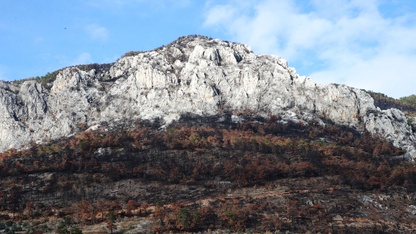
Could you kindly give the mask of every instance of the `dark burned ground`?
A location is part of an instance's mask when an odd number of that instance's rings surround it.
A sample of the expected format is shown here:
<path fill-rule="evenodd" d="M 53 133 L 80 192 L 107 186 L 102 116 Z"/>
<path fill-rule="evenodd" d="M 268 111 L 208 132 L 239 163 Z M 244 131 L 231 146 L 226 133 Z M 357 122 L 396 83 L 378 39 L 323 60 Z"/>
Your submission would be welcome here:
<path fill-rule="evenodd" d="M 157 124 L 138 123 L 133 127 L 82 133 L 72 138 L 46 145 L 33 145 L 30 149 L 22 151 L 11 150 L 1 154 L 0 172 L 1 176 L 0 230 L 9 231 L 13 230 L 34 233 L 80 233 L 106 233 L 110 231 L 122 233 L 155 232 L 206 232 L 217 230 L 232 232 L 266 232 L 287 231 L 299 233 L 411 233 L 416 227 L 416 207 L 415 203 L 416 169 L 412 163 L 400 161 L 394 158 L 403 152 L 383 140 L 371 137 L 366 133 L 328 123 L 325 127 L 315 123 L 304 124 L 298 123 L 279 124 L 279 117 L 272 116 L 268 118 L 247 118 L 244 123 L 220 122 L 191 118 L 160 131 Z"/>

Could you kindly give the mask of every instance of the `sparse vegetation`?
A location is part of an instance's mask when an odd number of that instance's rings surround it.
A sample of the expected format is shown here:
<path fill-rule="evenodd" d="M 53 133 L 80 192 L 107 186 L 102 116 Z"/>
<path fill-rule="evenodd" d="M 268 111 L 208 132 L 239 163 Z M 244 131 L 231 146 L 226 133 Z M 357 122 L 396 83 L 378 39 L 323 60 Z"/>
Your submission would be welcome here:
<path fill-rule="evenodd" d="M 127 52 L 120 57 L 120 59 L 126 57 L 128 57 L 135 56 L 144 52 L 145 51 L 130 51 L 128 52 Z"/>
<path fill-rule="evenodd" d="M 60 70 L 56 70 L 58 71 L 55 71 L 51 73 L 48 72 L 46 75 L 40 77 L 36 77 L 35 79 L 39 84 L 40 82 L 42 86 L 46 87 L 47 84 L 53 82 L 56 78 L 56 77 L 58 74 Z"/>
<path fill-rule="evenodd" d="M 412 95 L 404 97 L 403 97 L 399 99 L 402 103 L 405 103 L 414 107 L 416 107 L 416 95 Z"/>
<path fill-rule="evenodd" d="M 407 97 L 403 97 L 399 99 L 395 99 L 384 94 L 371 91 L 365 91 L 367 92 L 372 96 L 375 102 L 375 105 L 383 109 L 395 108 L 408 113 L 415 113 L 416 111 L 416 96 L 412 95 Z"/>
<path fill-rule="evenodd" d="M 24 79 L 13 81 L 12 83 L 19 85 L 24 82 L 30 80 L 34 80 L 39 83 L 44 87 L 46 88 L 50 88 L 52 86 L 47 84 L 52 84 L 58 74 L 58 73 L 67 68 L 63 68 L 58 70 L 52 72 L 48 72 L 48 73 L 42 76 L 40 76 Z M 88 64 L 72 66 L 72 67 L 76 67 L 81 70 L 84 71 L 90 71 L 91 69 L 95 69 L 101 71 L 108 71 L 113 64 L 114 63 L 102 64 L 92 63 L 94 64 Z"/>
<path fill-rule="evenodd" d="M 60 69 L 53 72 L 49 72 L 43 76 L 40 76 L 24 79 L 12 81 L 13 84 L 15 84 L 19 85 L 26 81 L 30 80 L 34 80 L 39 83 L 43 86 L 46 87 L 48 83 L 49 83 L 53 82 L 56 78 L 57 74 L 63 69 Z"/>
<path fill-rule="evenodd" d="M 198 37 L 206 39 L 213 39 L 211 38 L 206 36 L 196 35 L 191 35 L 187 36 L 182 36 L 180 37 L 176 40 L 167 45 L 166 46 L 167 47 L 174 46 L 172 45 L 177 44 L 180 46 L 186 46 L 187 40 L 191 40 Z M 147 52 L 145 51 L 129 51 L 120 57 L 120 59 L 126 57 L 135 56 L 142 53 Z M 165 47 L 164 45 L 163 45 L 159 47 L 153 50 L 157 51 L 162 49 Z"/>
<path fill-rule="evenodd" d="M 88 64 L 78 65 L 74 66 L 76 67 L 83 71 L 89 71 L 93 69 L 101 71 L 108 71 L 113 64 L 114 63 L 109 63 L 103 64 L 91 63 L 93 64 Z"/>

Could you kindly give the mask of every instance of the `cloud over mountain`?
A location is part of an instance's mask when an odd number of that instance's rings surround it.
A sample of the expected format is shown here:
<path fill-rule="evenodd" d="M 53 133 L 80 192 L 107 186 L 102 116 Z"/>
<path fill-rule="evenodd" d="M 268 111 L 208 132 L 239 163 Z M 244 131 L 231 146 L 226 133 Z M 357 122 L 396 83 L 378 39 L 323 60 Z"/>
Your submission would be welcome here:
<path fill-rule="evenodd" d="M 208 6 L 208 10 L 205 16 L 205 26 L 216 28 L 227 33 L 235 40 L 250 44 L 255 51 L 262 53 L 274 53 L 285 58 L 304 75 L 311 75 L 317 82 L 330 83 L 341 83 L 386 93 L 398 97 L 415 93 L 413 88 L 416 84 L 414 64 L 416 63 L 415 43 L 416 35 L 416 24 L 414 12 L 407 11 L 400 7 L 396 8 L 398 12 L 387 11 L 388 4 L 408 4 L 403 1 L 395 3 L 388 3 L 381 1 L 355 1 L 339 0 L 335 1 L 317 0 L 305 2 L 288 0 L 282 1 L 262 0 L 264 1 L 250 1 L 243 4 L 236 4 L 236 1 L 216 2 Z"/>

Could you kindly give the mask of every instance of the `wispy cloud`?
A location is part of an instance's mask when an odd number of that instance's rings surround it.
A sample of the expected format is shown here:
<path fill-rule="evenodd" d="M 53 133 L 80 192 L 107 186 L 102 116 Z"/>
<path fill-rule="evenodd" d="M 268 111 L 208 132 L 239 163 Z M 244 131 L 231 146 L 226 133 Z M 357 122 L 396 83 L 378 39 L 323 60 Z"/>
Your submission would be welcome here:
<path fill-rule="evenodd" d="M 76 58 L 71 61 L 70 64 L 73 65 L 88 64 L 93 62 L 91 55 L 87 52 L 82 52 L 84 53 L 79 54 Z"/>
<path fill-rule="evenodd" d="M 331 83 L 341 83 L 385 93 L 395 97 L 416 93 L 415 86 L 416 42 L 416 24 L 415 15 L 386 16 L 380 9 L 382 2 L 375 0 L 362 1 L 356 0 L 311 0 L 307 2 L 298 0 L 287 0 L 275 1 L 271 0 L 249 1 L 242 5 L 233 0 L 209 5 L 205 17 L 205 27 L 215 28 L 228 34 L 236 41 L 247 43 L 258 53 L 274 53 L 288 59 L 289 63 L 313 78 L 316 82 Z"/>
<path fill-rule="evenodd" d="M 90 24 L 86 26 L 85 25 L 85 30 L 88 35 L 89 35 L 91 39 L 101 42 L 106 42 L 109 36 L 108 30 L 105 27 L 98 24 Z"/>

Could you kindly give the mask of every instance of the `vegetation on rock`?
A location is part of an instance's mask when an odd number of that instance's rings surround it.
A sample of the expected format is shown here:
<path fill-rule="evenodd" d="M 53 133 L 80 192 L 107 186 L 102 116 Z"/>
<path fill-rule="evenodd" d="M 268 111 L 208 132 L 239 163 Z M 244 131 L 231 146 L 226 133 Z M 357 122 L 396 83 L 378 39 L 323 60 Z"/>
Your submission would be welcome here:
<path fill-rule="evenodd" d="M 379 107 L 384 110 L 384 109 L 395 108 L 405 112 L 416 112 L 416 96 L 414 95 L 409 96 L 396 99 L 388 96 L 384 94 L 370 91 L 366 91 L 372 96 L 375 102 L 375 105 Z"/>

